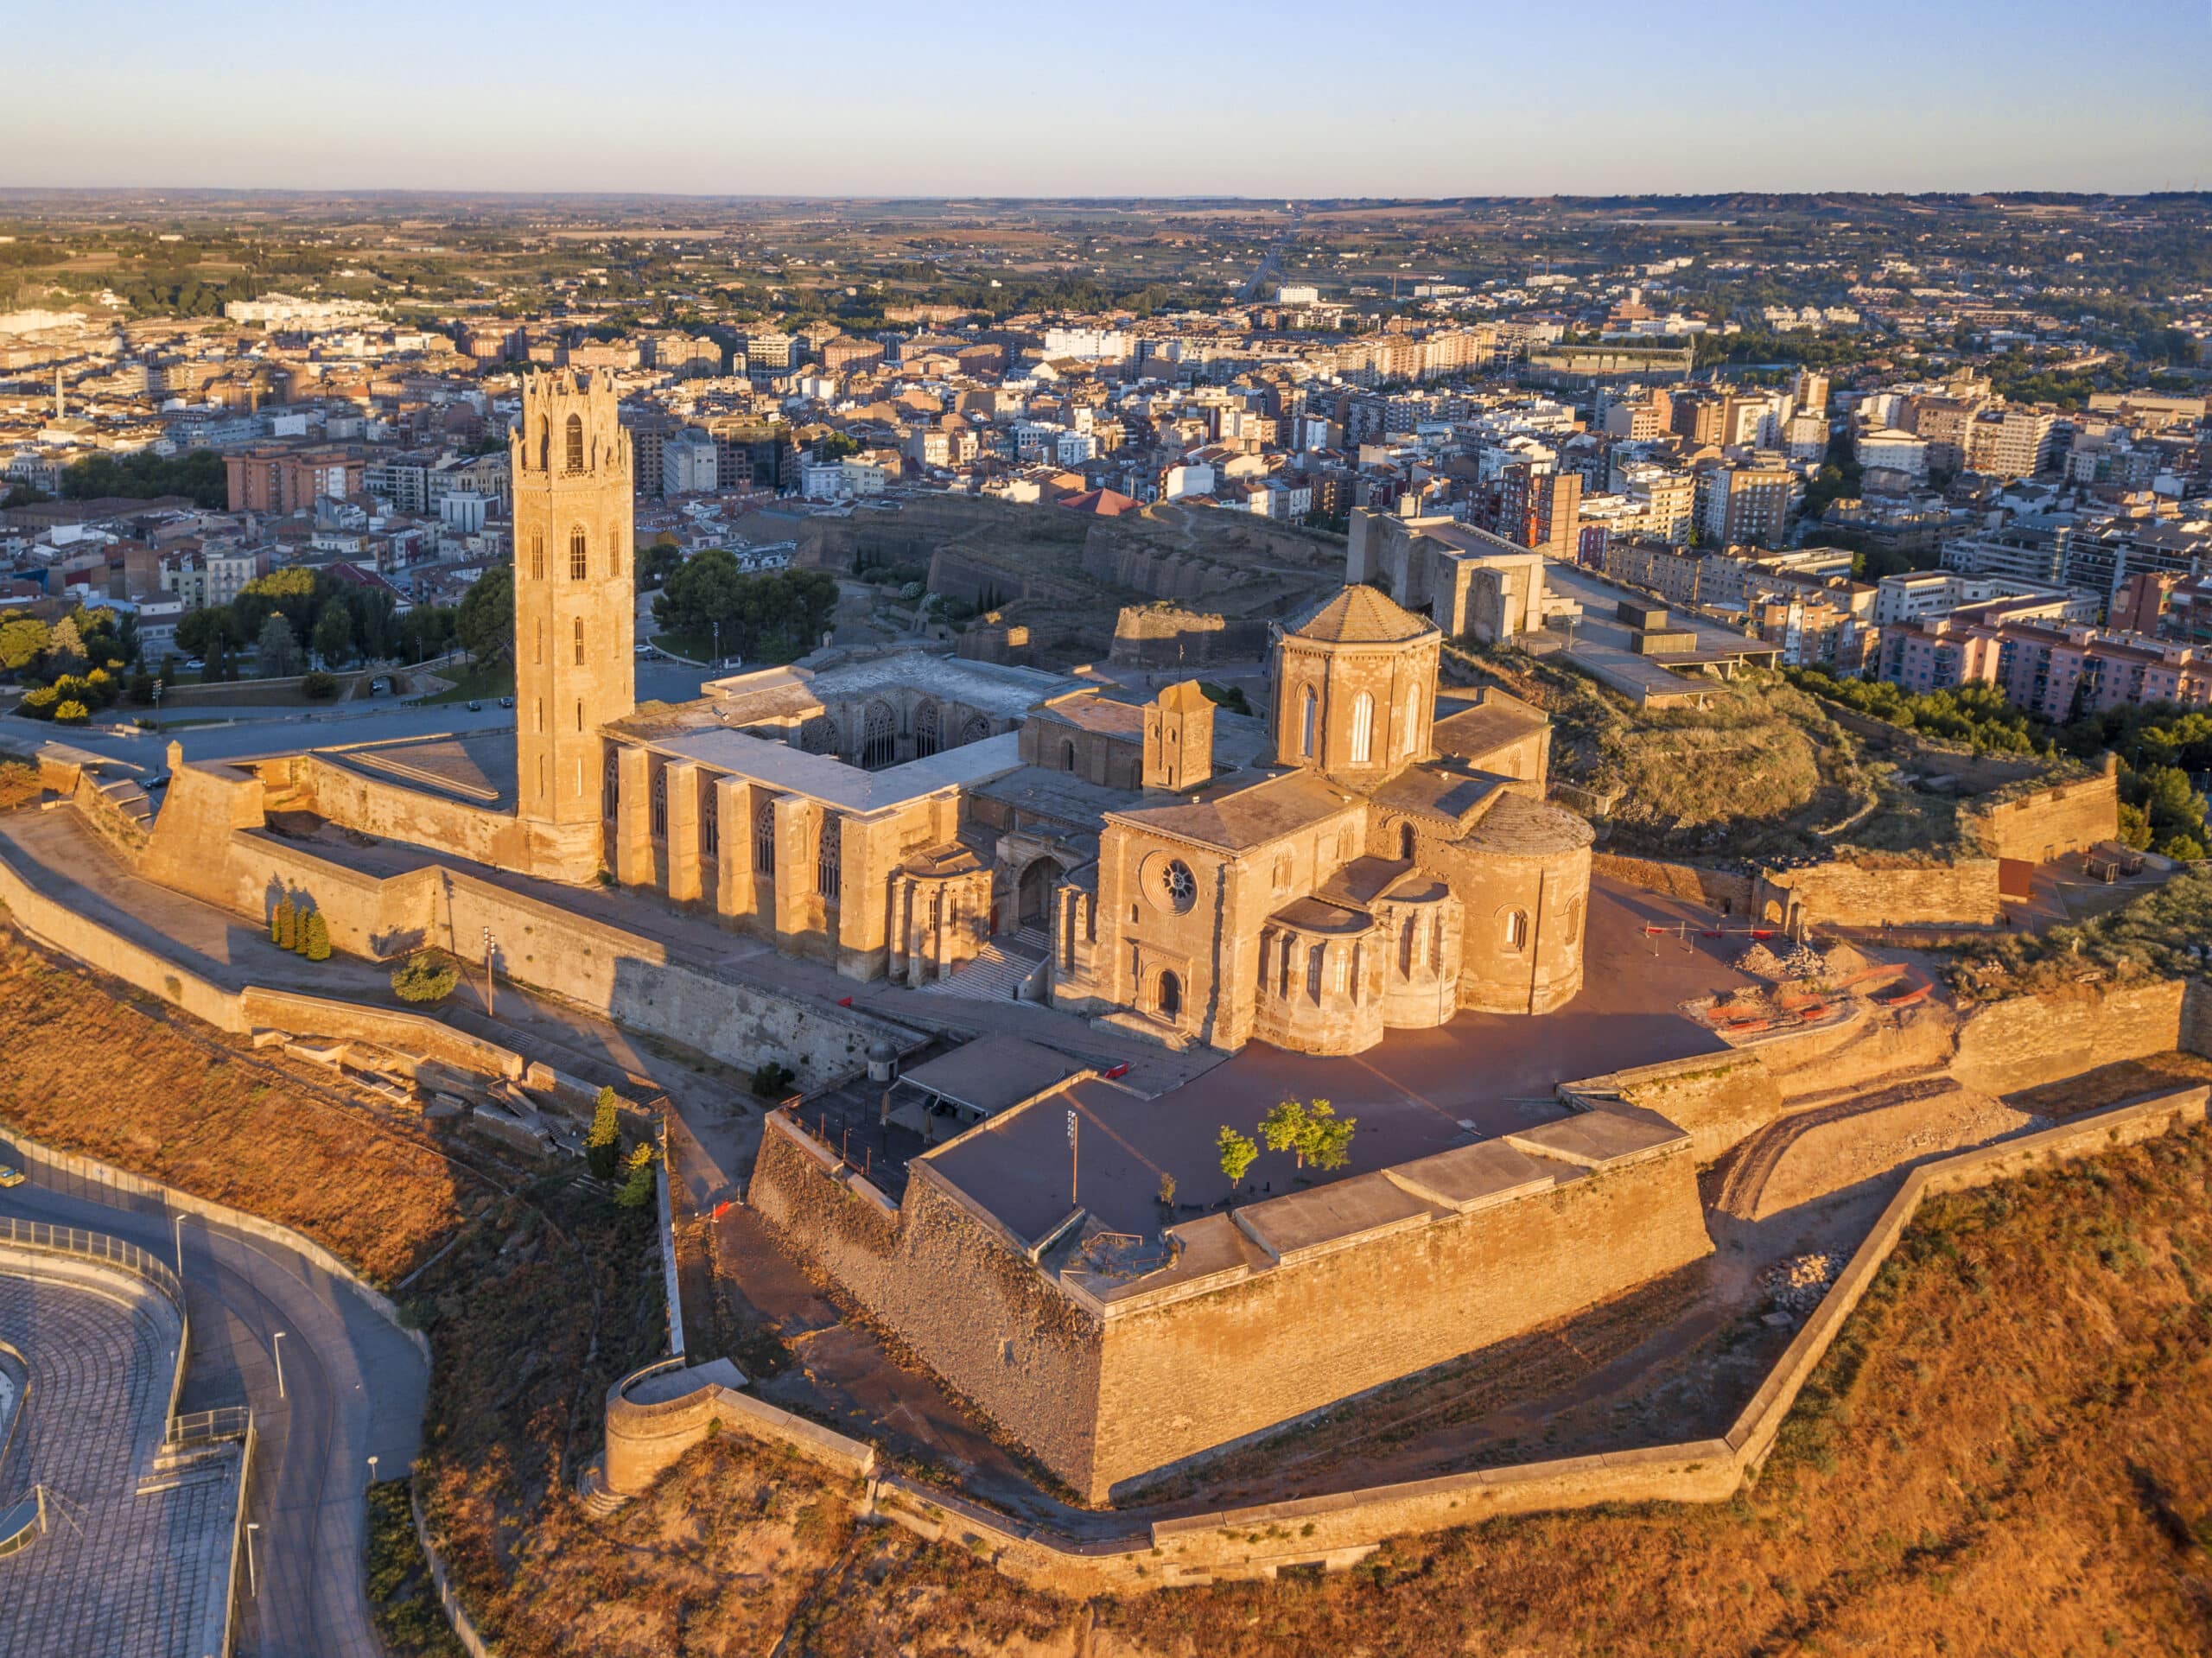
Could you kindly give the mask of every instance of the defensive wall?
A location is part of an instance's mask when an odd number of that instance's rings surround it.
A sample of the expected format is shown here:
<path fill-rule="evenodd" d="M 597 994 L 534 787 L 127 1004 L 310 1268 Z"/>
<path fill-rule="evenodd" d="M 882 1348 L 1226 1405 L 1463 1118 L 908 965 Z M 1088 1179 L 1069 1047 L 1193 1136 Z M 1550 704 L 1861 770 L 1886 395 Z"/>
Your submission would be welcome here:
<path fill-rule="evenodd" d="M 498 970 L 518 981 L 749 1070 L 768 1057 L 780 1058 L 807 1080 L 841 1075 L 856 1067 L 868 1041 L 885 1028 L 867 1016 L 777 994 L 675 957 L 665 944 L 463 871 L 433 865 L 383 876 L 341 864 L 264 828 L 263 778 L 227 765 L 180 765 L 140 867 L 147 876 L 226 911 L 264 923 L 282 898 L 307 903 L 324 915 L 334 948 L 372 960 L 393 960 L 429 944 L 476 955 L 487 929 L 495 941 Z M 468 855 L 465 847 L 433 837 L 426 842 Z M 76 954 L 65 937 L 44 934 Z"/>
<path fill-rule="evenodd" d="M 1824 924 L 1863 928 L 1895 924 L 1946 923 L 1982 925 L 1996 923 L 2001 913 L 1998 861 L 1993 857 L 1963 857 L 1950 861 L 1917 860 L 1897 856 L 1871 856 L 1861 859 L 1845 857 L 1798 868 L 1765 872 L 1753 893 L 1754 913 L 1761 920 L 1792 931 Z"/>
<path fill-rule="evenodd" d="M 922 1157 L 913 1162 L 898 1209 L 783 1115 L 770 1120 L 747 1198 L 812 1266 L 1057 1475 L 1092 1502 L 1382 1384 L 1510 1337 L 1708 1255 L 1688 1136 L 1667 1124 L 1604 1109 L 1372 1173 L 1251 1204 L 1167 1229 L 1176 1246 L 1173 1264 L 1124 1280 L 1094 1274 L 1053 1245 L 1080 1232 L 1080 1211 L 1043 1239 L 1019 1238 Z"/>
<path fill-rule="evenodd" d="M 2098 775 L 1988 803 L 1963 803 L 1959 817 L 1962 837 L 1991 857 L 2043 862 L 2117 838 L 2120 825 L 2116 761 Z"/>
<path fill-rule="evenodd" d="M 1083 1540 L 1007 1517 L 897 1473 L 872 1473 L 852 1499 L 857 1512 L 960 1544 L 1008 1576 L 1067 1596 L 1117 1592 L 1274 1575 L 1283 1567 L 1350 1566 L 1391 1537 L 1468 1527 L 1503 1515 L 1651 1502 L 1726 1502 L 1767 1458 L 1796 1399 L 1928 1197 L 1968 1190 L 2123 1148 L 2207 1121 L 2208 1088 L 2173 1089 L 2073 1119 L 2050 1129 L 1955 1154 L 1910 1172 L 1822 1299 L 1724 1435 L 1709 1439 L 1465 1471 L 1427 1479 L 1157 1521 L 1113 1538 Z M 826 1446 L 843 1467 L 864 1471 L 874 1467 L 870 1446 L 768 1408 L 739 1412 L 715 1396 L 661 1420 L 687 1426 L 659 1435 L 647 1465 L 657 1473 L 717 1424 L 819 1458 Z"/>
<path fill-rule="evenodd" d="M 1899 1011 L 1862 1005 L 1845 1022 L 1739 1048 L 1635 1068 L 1565 1085 L 1565 1091 L 1585 1099 L 1615 1098 L 1661 1114 L 1689 1133 L 1700 1163 L 1713 1161 L 1741 1140 L 1788 1113 L 1902 1077 L 1948 1074 L 1968 1088 L 1999 1095 L 2069 1077 L 2099 1065 L 2176 1050 L 2212 1053 L 2212 992 L 2200 981 L 2158 981 L 2136 986 L 2088 986 L 1956 1009 L 1936 1001 Z"/>

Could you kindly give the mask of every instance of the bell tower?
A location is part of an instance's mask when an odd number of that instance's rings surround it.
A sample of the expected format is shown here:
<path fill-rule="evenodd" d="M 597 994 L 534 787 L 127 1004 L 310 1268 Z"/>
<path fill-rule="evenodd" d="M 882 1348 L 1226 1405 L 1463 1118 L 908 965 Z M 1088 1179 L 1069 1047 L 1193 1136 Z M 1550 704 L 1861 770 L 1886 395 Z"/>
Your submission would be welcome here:
<path fill-rule="evenodd" d="M 632 713 L 635 700 L 632 460 L 630 436 L 619 422 L 617 395 L 608 377 L 548 371 L 524 381 L 521 422 L 510 435 L 513 501 L 518 813 L 526 833 L 531 865 L 538 873 L 580 882 L 594 878 L 602 858 L 603 747 L 601 727 Z"/>

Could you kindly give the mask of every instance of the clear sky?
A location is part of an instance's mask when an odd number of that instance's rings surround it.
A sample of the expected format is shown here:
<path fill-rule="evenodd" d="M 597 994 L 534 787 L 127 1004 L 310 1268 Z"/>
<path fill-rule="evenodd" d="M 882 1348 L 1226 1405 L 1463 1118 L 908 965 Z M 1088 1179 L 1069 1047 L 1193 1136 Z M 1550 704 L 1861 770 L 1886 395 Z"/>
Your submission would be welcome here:
<path fill-rule="evenodd" d="M 1427 3 L 1099 4 L 842 0 L 836 4 L 542 0 L 228 0 L 218 6 L 143 0 L 40 9 L 7 0 L 7 92 L 0 99 L 0 185 L 626 191 L 698 194 L 1516 194 L 1828 189 L 2158 189 L 2212 187 L 2212 3 L 2205 0 L 1713 0 L 1700 4 Z"/>

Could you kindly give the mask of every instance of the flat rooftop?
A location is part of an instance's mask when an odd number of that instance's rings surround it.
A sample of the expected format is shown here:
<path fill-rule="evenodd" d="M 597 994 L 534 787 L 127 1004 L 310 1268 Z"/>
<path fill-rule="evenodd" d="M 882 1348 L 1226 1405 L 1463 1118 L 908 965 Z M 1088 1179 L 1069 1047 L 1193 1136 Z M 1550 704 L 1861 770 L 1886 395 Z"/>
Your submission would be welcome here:
<path fill-rule="evenodd" d="M 516 740 L 512 728 L 314 749 L 318 757 L 385 782 L 397 782 L 435 795 L 498 811 L 515 810 L 518 797 Z"/>
<path fill-rule="evenodd" d="M 893 806 L 955 787 L 971 787 L 1020 767 L 1018 734 L 1011 732 L 971 742 L 918 759 L 871 772 L 830 755 L 818 754 L 730 729 L 708 728 L 646 740 L 645 745 L 658 752 L 746 778 L 785 793 L 801 796 L 843 810 L 863 813 Z"/>

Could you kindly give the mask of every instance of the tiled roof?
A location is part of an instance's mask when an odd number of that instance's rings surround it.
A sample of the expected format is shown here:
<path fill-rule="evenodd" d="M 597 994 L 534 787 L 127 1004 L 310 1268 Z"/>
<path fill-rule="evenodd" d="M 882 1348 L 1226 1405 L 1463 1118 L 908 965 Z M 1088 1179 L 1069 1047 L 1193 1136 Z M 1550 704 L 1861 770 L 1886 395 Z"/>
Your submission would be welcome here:
<path fill-rule="evenodd" d="M 1414 640 L 1436 631 L 1430 621 L 1405 609 L 1376 588 L 1362 584 L 1346 587 L 1304 615 L 1286 631 L 1299 638 L 1336 643 L 1394 643 Z"/>

